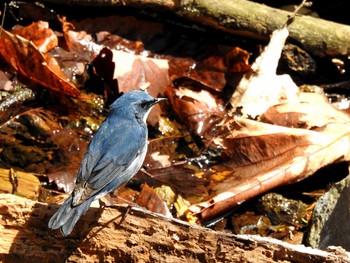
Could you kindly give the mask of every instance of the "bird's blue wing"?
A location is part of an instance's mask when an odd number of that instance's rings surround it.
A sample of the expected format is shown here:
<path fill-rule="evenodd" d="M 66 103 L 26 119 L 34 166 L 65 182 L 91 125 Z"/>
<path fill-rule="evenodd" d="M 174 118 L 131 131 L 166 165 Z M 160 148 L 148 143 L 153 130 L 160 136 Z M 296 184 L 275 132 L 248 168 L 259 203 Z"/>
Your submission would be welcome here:
<path fill-rule="evenodd" d="M 80 202 L 97 193 L 117 177 L 120 177 L 120 181 L 119 185 L 124 183 L 130 178 L 125 178 L 125 171 L 129 166 L 137 157 L 145 147 L 147 142 L 147 132 L 146 127 L 141 127 L 138 123 L 134 125 L 132 124 L 125 126 L 120 126 L 102 125 L 91 142 L 83 158 L 77 178 L 77 187 L 83 188 L 87 189 L 86 194 L 82 194 Z M 85 189 L 76 189 L 80 191 Z"/>

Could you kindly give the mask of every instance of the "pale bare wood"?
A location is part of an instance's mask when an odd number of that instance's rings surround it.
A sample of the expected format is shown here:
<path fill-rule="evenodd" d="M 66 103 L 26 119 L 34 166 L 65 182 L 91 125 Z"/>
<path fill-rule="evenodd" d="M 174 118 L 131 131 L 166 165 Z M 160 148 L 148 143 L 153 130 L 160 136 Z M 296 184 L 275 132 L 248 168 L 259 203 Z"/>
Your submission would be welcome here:
<path fill-rule="evenodd" d="M 27 198 L 33 199 L 37 199 L 39 194 L 40 186 L 40 182 L 37 176 L 31 173 L 27 173 L 19 171 L 15 171 L 14 169 L 4 169 L 0 168 L 0 193 L 12 193 L 20 195 Z"/>
<path fill-rule="evenodd" d="M 48 231 L 47 226 L 48 220 L 57 209 L 57 205 L 49 205 L 8 194 L 0 194 L 0 262 L 130 262 L 286 262 L 332 262 L 350 262 L 346 254 L 338 254 L 286 244 L 275 240 L 250 236 L 237 236 L 230 234 L 220 233 L 198 226 L 192 225 L 176 220 L 168 219 L 158 215 L 136 209 L 132 209 L 123 222 L 119 222 L 126 208 L 107 208 L 103 209 L 91 208 L 87 214 L 77 224 L 71 235 L 65 238 L 57 231 Z"/>

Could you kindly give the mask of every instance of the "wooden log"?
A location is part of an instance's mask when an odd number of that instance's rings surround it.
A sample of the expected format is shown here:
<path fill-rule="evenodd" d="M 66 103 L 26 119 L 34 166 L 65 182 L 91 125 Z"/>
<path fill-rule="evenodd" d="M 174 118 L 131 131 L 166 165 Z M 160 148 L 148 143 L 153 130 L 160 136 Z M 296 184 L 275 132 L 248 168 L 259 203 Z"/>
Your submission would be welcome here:
<path fill-rule="evenodd" d="M 57 209 L 58 205 L 50 205 L 36 202 L 9 194 L 0 194 L 0 262 L 7 262 L 236 262 L 240 261 L 249 262 L 350 262 L 348 255 L 338 250 L 334 252 L 329 252 L 287 244 L 277 240 L 252 236 L 239 236 L 215 231 L 195 225 L 191 225 L 181 221 L 167 218 L 134 207 L 122 222 L 120 222 L 126 207 L 100 209 L 91 207 L 86 216 L 82 217 L 69 237 L 62 237 L 59 231 L 50 231 L 47 227 L 48 220 Z"/>
<path fill-rule="evenodd" d="M 33 174 L 17 171 L 13 169 L 6 169 L 0 168 L 0 193 L 11 193 L 15 194 L 31 199 L 37 199 L 39 195 L 39 191 L 41 186 L 38 177 Z"/>
<path fill-rule="evenodd" d="M 268 41 L 273 31 L 282 27 L 292 13 L 260 4 L 245 0 L 186 0 L 182 1 L 176 0 L 149 0 L 145 1 L 135 0 L 41 0 L 44 2 L 56 3 L 70 5 L 105 6 L 130 6 L 144 10 L 151 9 L 159 12 L 171 12 L 183 18 L 193 21 L 230 33 L 260 40 Z M 298 15 L 295 20 L 288 28 L 290 32 L 290 40 L 298 44 L 306 50 L 311 53 L 318 56 L 346 56 L 350 54 L 350 26 L 332 22 L 310 16 Z"/>

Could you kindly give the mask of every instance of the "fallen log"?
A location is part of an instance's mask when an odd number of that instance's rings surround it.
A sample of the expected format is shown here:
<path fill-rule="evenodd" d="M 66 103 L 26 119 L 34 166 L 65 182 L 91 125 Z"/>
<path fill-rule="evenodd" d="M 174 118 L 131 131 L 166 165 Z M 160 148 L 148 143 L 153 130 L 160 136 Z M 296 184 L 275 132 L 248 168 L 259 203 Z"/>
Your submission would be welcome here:
<path fill-rule="evenodd" d="M 219 1 L 215 0 L 187 0 L 183 1 L 175 0 L 149 0 L 145 1 L 135 0 L 42 0 L 41 2 L 55 3 L 59 4 L 72 5 L 101 6 L 129 6 L 144 10 L 151 9 L 160 12 L 170 12 L 188 20 L 203 24 L 219 30 L 242 36 L 265 41 L 268 41 L 273 31 L 282 27 L 292 13 L 260 4 L 245 0 L 223 0 Z M 293 23 L 288 28 L 290 32 L 290 41 L 297 43 L 303 48 L 314 55 L 321 56 L 346 56 L 350 54 L 350 26 L 345 25 L 309 16 L 297 15 Z"/>
<path fill-rule="evenodd" d="M 122 222 L 123 214 L 127 211 L 125 207 L 90 208 L 86 216 L 82 217 L 69 237 L 64 237 L 57 231 L 49 231 L 46 223 L 59 206 L 41 203 L 9 194 L 0 194 L 0 262 L 139 262 L 235 262 L 239 261 L 250 262 L 350 262 L 350 256 L 340 248 L 330 252 L 307 248 L 300 245 L 290 245 L 277 240 L 252 236 L 240 236 L 215 231 L 195 225 L 191 225 L 181 221 L 168 218 L 134 207 Z"/>

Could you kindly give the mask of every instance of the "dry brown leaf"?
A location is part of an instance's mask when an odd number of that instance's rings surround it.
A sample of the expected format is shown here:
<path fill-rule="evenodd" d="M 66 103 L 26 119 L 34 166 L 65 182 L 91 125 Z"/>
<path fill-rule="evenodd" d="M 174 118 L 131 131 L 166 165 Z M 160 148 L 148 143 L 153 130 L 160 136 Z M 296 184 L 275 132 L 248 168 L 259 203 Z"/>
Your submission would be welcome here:
<path fill-rule="evenodd" d="M 183 162 L 179 164 L 173 164 L 172 166 L 166 167 L 160 169 L 156 169 L 148 171 L 152 177 L 144 179 L 147 183 L 154 185 L 164 184 L 171 187 L 175 191 L 182 194 L 187 197 L 191 197 L 197 199 L 201 199 L 206 195 L 205 180 L 197 178 L 198 177 L 194 176 L 195 170 L 188 168 Z"/>
<path fill-rule="evenodd" d="M 254 197 L 278 186 L 299 181 L 311 175 L 324 166 L 341 161 L 349 161 L 350 136 L 350 116 L 330 105 L 323 96 L 315 94 L 299 94 L 298 89 L 289 76 L 276 76 L 276 69 L 281 51 L 288 34 L 288 30 L 284 28 L 275 32 L 264 52 L 252 66 L 254 73 L 249 72 L 242 80 L 230 101 L 233 108 L 231 114 L 241 112 L 243 116 L 258 117 L 262 120 L 271 124 L 235 117 L 226 120 L 211 142 L 210 148 L 221 150 L 221 156 L 225 163 L 212 167 L 209 188 L 209 198 L 204 202 L 193 205 L 189 208 L 189 219 L 194 215 L 201 221 L 206 221 L 230 211 L 233 207 Z"/>
<path fill-rule="evenodd" d="M 112 50 L 113 54 L 113 61 L 115 64 L 115 69 L 113 78 L 118 79 L 119 91 L 126 91 L 130 89 L 141 89 L 143 90 L 148 89 L 150 94 L 153 93 L 150 91 L 151 87 L 154 91 L 155 95 L 164 94 L 164 87 L 170 84 L 170 81 L 168 77 L 168 61 L 164 59 L 155 59 L 115 50 Z"/>
<path fill-rule="evenodd" d="M 126 92 L 137 89 L 146 90 L 151 95 L 155 97 L 163 96 L 165 87 L 166 86 L 170 85 L 170 80 L 168 74 L 168 61 L 164 59 L 155 59 L 116 50 L 111 50 L 107 48 L 103 48 L 99 54 L 94 60 L 93 63 L 95 70 L 104 80 L 108 84 L 120 92 Z M 161 109 L 159 105 L 155 105 L 148 118 L 148 123 L 153 125 L 159 121 L 161 112 Z"/>
<path fill-rule="evenodd" d="M 221 94 L 228 83 L 232 81 L 240 75 L 250 70 L 250 65 L 248 64 L 249 54 L 248 52 L 237 47 L 232 48 L 222 47 L 217 47 L 214 53 L 204 59 L 201 59 L 197 61 L 191 58 L 174 58 L 169 61 L 169 76 L 175 86 L 187 86 L 199 90 L 204 89 L 214 93 Z M 234 74 L 239 72 L 240 74 Z"/>
<path fill-rule="evenodd" d="M 236 88 L 236 89 L 230 100 L 232 108 L 229 112 L 230 115 L 237 113 L 243 114 L 246 118 L 248 116 L 255 118 L 266 111 L 269 107 L 280 103 L 293 102 L 298 103 L 298 88 L 289 75 L 276 75 L 277 66 L 285 41 L 289 34 L 289 30 L 285 27 L 281 29 L 273 32 L 270 42 L 261 55 L 256 60 L 251 67 L 254 72 L 250 72 L 246 73 Z"/>
<path fill-rule="evenodd" d="M 276 125 L 295 128 L 314 129 L 320 128 L 332 122 L 340 122 L 345 123 L 349 122 L 349 115 L 343 111 L 338 109 L 329 103 L 327 97 L 321 94 L 311 93 L 300 93 L 299 97 L 300 103 L 295 103 L 281 104 L 270 107 L 261 117 L 262 121 Z"/>
<path fill-rule="evenodd" d="M 58 119 L 51 111 L 40 108 L 34 108 L 16 115 L 0 125 L 1 134 L 0 135 L 0 148 L 3 149 L 0 153 L 0 157 L 2 164 L 6 167 L 11 167 L 43 174 L 47 174 L 49 181 L 55 183 L 59 189 L 65 189 L 66 192 L 72 189 L 82 156 L 89 141 L 89 138 L 84 137 L 79 133 L 79 129 L 73 129 L 68 126 L 63 128 L 61 124 L 62 119 Z"/>
<path fill-rule="evenodd" d="M 322 127 L 314 130 L 291 128 L 268 124 L 237 117 L 226 123 L 227 134 L 213 141 L 223 149 L 223 156 L 226 160 L 222 166 L 213 167 L 214 172 L 211 177 L 211 183 L 209 187 L 211 197 L 206 201 L 192 206 L 188 209 L 201 220 L 207 220 L 229 211 L 235 206 L 254 197 L 278 186 L 299 181 L 311 175 L 324 166 L 337 162 L 350 160 L 349 150 L 350 146 L 350 118 L 334 109 L 334 113 L 329 122 L 324 122 Z M 325 101 L 323 110 L 328 111 L 328 116 L 332 115 Z M 292 106 L 297 113 L 296 105 Z M 317 113 L 322 116 L 322 111 Z"/>
<path fill-rule="evenodd" d="M 144 163 L 147 164 L 147 169 L 157 169 L 171 166 L 171 164 L 175 161 L 177 157 L 176 148 L 178 145 L 179 136 L 175 137 L 170 137 L 153 139 L 149 140 L 148 149 L 146 157 Z"/>
<path fill-rule="evenodd" d="M 204 179 L 200 179 L 194 175 L 197 171 L 194 166 L 189 165 L 189 160 L 177 160 L 180 158 L 184 159 L 184 154 L 176 151 L 177 147 L 181 144 L 181 147 L 185 148 L 184 142 L 179 142 L 183 137 L 166 137 L 168 138 L 154 139 L 149 142 L 148 152 L 145 159 L 144 164 L 146 171 L 138 173 L 139 174 L 135 177 L 152 186 L 163 185 L 169 186 L 178 193 L 181 193 L 187 197 L 189 196 L 197 198 L 202 198 L 206 193 L 205 185 L 206 181 Z M 188 153 L 191 149 L 186 149 Z"/>
<path fill-rule="evenodd" d="M 0 90 L 7 91 L 13 91 L 14 89 L 12 81 L 8 78 L 10 77 L 2 71 L 0 71 Z"/>
<path fill-rule="evenodd" d="M 73 24 L 69 22 L 67 22 L 65 17 L 62 17 L 61 20 L 63 33 L 65 38 L 66 44 L 70 50 L 87 61 L 92 61 L 98 54 L 102 49 L 104 47 L 95 43 L 92 36 L 85 31 L 74 31 L 75 28 Z"/>
<path fill-rule="evenodd" d="M 180 118 L 193 132 L 202 137 L 204 141 L 210 140 L 214 134 L 213 131 L 220 122 L 221 122 L 224 115 L 224 108 L 222 100 L 217 98 L 212 94 L 205 90 L 195 91 L 182 86 L 176 89 L 172 88 L 167 88 L 167 96 L 174 110 Z"/>
<path fill-rule="evenodd" d="M 12 30 L 11 31 L 12 34 L 18 35 L 32 42 L 37 48 L 40 52 L 45 53 L 46 53 L 58 45 L 58 38 L 50 28 L 48 22 L 43 21 L 39 21 L 37 22 L 31 24 L 31 25 L 24 27 L 16 27 Z"/>
<path fill-rule="evenodd" d="M 232 81 L 236 76 L 251 69 L 248 63 L 249 53 L 237 47 L 219 47 L 214 53 L 204 59 L 197 61 L 191 58 L 175 58 L 169 61 L 169 74 L 173 85 L 166 87 L 166 92 L 173 109 L 182 121 L 188 126 L 190 131 L 202 138 L 206 146 L 210 145 L 211 139 L 216 136 L 216 131 L 222 121 L 225 114 L 224 98 L 225 96 L 223 90 L 229 86 L 228 82 Z"/>
<path fill-rule="evenodd" d="M 245 72 L 251 69 L 251 66 L 248 64 L 249 60 L 249 53 L 246 51 L 238 47 L 234 47 L 230 49 L 225 53 L 219 56 L 212 56 L 201 61 L 200 61 L 196 67 L 197 69 L 204 68 L 207 70 L 217 71 L 226 73 L 229 72 Z"/>
<path fill-rule="evenodd" d="M 164 24 L 141 20 L 131 16 L 116 16 L 100 17 L 96 17 L 91 19 L 87 19 L 77 22 L 78 21 L 67 22 L 64 16 L 61 20 L 64 36 L 66 40 L 67 46 L 79 56 L 85 57 L 89 61 L 98 55 L 102 48 L 106 47 L 135 54 L 140 54 L 143 52 L 148 54 L 152 52 L 148 51 L 145 51 L 145 46 L 155 46 L 159 48 L 159 42 L 162 42 L 161 45 L 165 45 L 167 41 L 162 41 L 162 39 L 165 34 Z M 154 48 L 150 48 L 150 50 L 154 50 Z"/>
<path fill-rule="evenodd" d="M 172 216 L 167 206 L 165 201 L 161 198 L 158 195 L 154 190 L 154 189 L 149 186 L 145 183 L 142 187 L 141 192 L 135 201 L 138 205 L 146 208 L 150 211 L 151 211 L 162 214 L 168 217 L 172 217 Z"/>
<path fill-rule="evenodd" d="M 0 53 L 5 60 L 18 72 L 32 81 L 55 91 L 71 96 L 76 97 L 80 97 L 80 92 L 73 84 L 68 81 L 66 77 L 62 72 L 56 60 L 52 57 L 50 55 L 41 53 L 32 42 L 20 36 L 11 33 L 5 30 L 0 29 L 1 36 L 0 41 Z"/>

